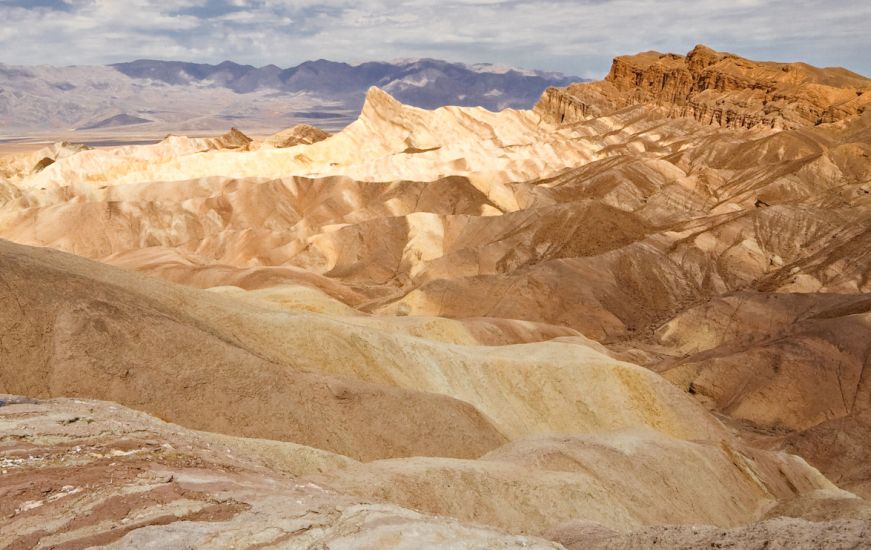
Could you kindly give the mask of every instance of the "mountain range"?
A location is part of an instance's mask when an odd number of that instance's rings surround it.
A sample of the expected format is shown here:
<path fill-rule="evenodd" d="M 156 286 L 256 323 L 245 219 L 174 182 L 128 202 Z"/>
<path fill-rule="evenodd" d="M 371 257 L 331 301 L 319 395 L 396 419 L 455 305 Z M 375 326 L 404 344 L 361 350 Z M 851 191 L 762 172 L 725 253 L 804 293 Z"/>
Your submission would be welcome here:
<path fill-rule="evenodd" d="M 559 74 L 485 64 L 469 65 L 432 59 L 415 59 L 392 62 L 371 62 L 354 65 L 323 60 L 308 61 L 286 70 L 274 65 L 256 67 L 226 61 L 216 65 L 169 61 L 141 60 L 107 66 L 33 67 L 0 65 L 0 123 L 6 133 L 29 133 L 35 131 L 129 129 L 141 132 L 216 130 L 235 125 L 250 129 L 275 129 L 306 121 L 316 121 L 322 126 L 335 129 L 353 121 L 361 106 L 368 87 L 379 86 L 407 104 L 430 109 L 446 105 L 479 106 L 494 110 L 532 107 L 546 87 L 566 85 L 579 79 Z"/>

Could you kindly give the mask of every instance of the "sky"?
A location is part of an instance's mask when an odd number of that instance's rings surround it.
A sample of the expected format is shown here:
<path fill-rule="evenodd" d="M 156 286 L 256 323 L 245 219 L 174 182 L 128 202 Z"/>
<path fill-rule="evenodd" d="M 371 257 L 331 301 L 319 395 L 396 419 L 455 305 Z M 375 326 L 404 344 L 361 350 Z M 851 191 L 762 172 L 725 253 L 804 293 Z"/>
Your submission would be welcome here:
<path fill-rule="evenodd" d="M 284 67 L 319 58 L 350 62 L 428 57 L 471 63 L 486 62 L 555 71 L 586 78 L 602 78 L 614 56 L 651 50 L 685 53 L 699 43 L 757 60 L 802 61 L 821 66 L 843 66 L 871 77 L 871 0 L 693 0 L 357 0 L 0 0 L 0 63 L 15 65 L 69 65 L 104 64 L 144 58 L 216 63 L 227 59 L 258 66 L 274 64 Z"/>

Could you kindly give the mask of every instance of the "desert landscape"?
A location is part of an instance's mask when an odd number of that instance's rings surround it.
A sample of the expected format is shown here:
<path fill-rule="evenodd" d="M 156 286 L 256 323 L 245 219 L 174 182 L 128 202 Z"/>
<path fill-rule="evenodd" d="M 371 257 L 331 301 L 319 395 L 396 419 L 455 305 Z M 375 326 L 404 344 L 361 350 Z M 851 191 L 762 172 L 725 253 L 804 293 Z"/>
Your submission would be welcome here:
<path fill-rule="evenodd" d="M 280 131 L 207 130 L 144 138 L 142 129 L 71 135 L 48 145 L 37 139 L 4 143 L 0 165 L 0 548 L 563 548 L 571 549 L 698 548 L 871 548 L 871 79 L 841 68 L 753 60 L 700 45 L 685 54 L 649 52 L 615 57 L 605 80 L 548 86 L 531 109 L 490 110 L 482 106 L 415 107 L 371 86 L 353 123 L 321 127 L 313 119 Z"/>

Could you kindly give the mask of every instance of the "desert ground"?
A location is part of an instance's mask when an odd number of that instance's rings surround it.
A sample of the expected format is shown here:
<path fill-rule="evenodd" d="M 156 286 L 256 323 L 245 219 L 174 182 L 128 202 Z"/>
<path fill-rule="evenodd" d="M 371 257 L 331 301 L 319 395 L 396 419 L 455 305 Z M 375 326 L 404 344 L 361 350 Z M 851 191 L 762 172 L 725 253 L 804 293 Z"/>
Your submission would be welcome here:
<path fill-rule="evenodd" d="M 306 125 L 169 136 L 113 132 L 32 137 L 0 144 L 0 546 L 4 548 L 645 548 L 871 548 L 871 80 L 843 69 L 758 61 L 698 46 L 685 55 L 651 52 L 617 57 L 605 80 L 547 89 L 534 109 L 415 108 L 373 87 L 356 121 L 331 133 Z"/>

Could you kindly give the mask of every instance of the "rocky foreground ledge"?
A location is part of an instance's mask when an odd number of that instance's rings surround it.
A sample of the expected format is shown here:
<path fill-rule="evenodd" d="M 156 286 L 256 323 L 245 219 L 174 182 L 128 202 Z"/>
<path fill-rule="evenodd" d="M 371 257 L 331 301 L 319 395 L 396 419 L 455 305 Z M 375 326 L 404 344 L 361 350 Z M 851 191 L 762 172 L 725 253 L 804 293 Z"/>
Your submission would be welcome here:
<path fill-rule="evenodd" d="M 513 535 L 479 525 L 413 511 L 392 504 L 341 493 L 321 481 L 326 471 L 337 475 L 360 466 L 353 460 L 291 443 L 233 437 L 189 430 L 108 402 L 73 399 L 37 400 L 0 394 L 0 516 L 3 522 L 0 543 L 4 548 L 86 548 L 98 545 L 122 548 L 206 547 L 233 548 L 418 548 L 442 545 L 459 548 L 584 548 L 603 549 L 716 545 L 720 548 L 859 548 L 871 535 L 871 505 L 861 499 L 838 497 L 813 511 L 803 510 L 808 519 L 782 517 L 732 530 L 706 526 L 657 526 L 623 534 L 590 522 L 567 522 L 547 530 L 543 538 Z M 827 519 L 836 512 L 842 519 Z"/>

